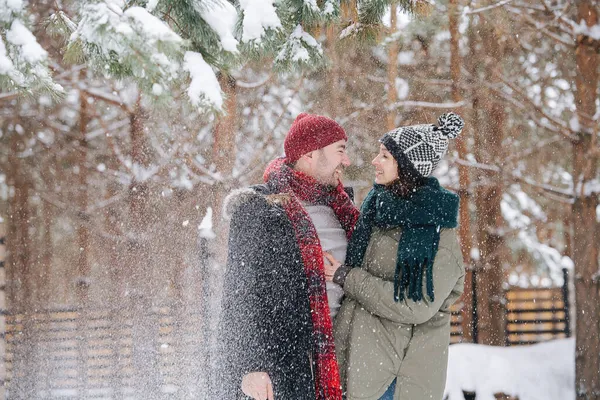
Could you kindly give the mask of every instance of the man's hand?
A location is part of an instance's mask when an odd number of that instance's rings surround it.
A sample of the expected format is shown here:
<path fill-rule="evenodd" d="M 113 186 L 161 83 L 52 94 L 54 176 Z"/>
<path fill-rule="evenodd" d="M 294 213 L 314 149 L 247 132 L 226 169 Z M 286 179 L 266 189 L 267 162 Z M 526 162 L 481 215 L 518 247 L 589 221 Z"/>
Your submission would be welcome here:
<path fill-rule="evenodd" d="M 272 383 L 268 374 L 264 372 L 253 372 L 245 375 L 242 380 L 242 392 L 255 400 L 274 400 L 274 397 Z"/>
<path fill-rule="evenodd" d="M 326 281 L 333 281 L 333 277 L 338 268 L 341 266 L 341 263 L 335 259 L 332 255 L 326 252 L 323 252 L 324 257 L 326 262 L 324 264 L 324 269 Z"/>

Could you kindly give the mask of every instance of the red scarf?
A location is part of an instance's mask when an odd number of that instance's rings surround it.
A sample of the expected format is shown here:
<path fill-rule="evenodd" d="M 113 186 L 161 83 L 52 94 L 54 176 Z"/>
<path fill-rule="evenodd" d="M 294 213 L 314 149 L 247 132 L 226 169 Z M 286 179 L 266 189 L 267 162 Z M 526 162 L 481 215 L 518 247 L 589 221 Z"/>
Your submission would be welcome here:
<path fill-rule="evenodd" d="M 339 371 L 336 358 L 332 324 L 327 296 L 323 254 L 316 230 L 309 216 L 300 201 L 331 206 L 349 240 L 360 212 L 353 204 L 340 182 L 337 187 L 327 186 L 319 183 L 313 178 L 289 167 L 283 158 L 278 158 L 268 165 L 264 175 L 264 181 L 274 188 L 276 192 L 290 194 L 290 201 L 282 202 L 282 206 L 293 225 L 307 279 L 309 299 L 313 326 L 315 379 L 316 400 L 342 400 L 342 394 Z"/>

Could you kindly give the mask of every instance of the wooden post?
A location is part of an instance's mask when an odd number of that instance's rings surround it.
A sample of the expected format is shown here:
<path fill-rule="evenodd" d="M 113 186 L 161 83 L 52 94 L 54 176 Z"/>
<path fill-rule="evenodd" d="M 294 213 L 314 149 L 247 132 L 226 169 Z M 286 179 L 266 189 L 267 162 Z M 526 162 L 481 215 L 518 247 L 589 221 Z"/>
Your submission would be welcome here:
<path fill-rule="evenodd" d="M 569 274 L 567 268 L 562 268 L 564 282 L 561 289 L 562 289 L 563 303 L 565 319 L 565 331 L 566 337 L 571 337 L 571 328 L 570 323 L 571 325 L 570 310 L 570 302 L 569 295 L 570 297 L 569 288 Z"/>

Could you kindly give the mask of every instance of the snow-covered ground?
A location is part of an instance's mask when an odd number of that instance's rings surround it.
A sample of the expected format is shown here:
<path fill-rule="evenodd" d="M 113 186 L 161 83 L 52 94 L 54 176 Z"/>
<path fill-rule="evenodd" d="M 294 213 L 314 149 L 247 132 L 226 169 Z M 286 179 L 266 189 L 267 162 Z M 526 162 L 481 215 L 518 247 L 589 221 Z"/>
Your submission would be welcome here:
<path fill-rule="evenodd" d="M 494 393 L 502 392 L 517 397 L 521 400 L 575 400 L 574 382 L 575 378 L 575 340 L 570 338 L 554 340 L 529 346 L 497 347 L 465 343 L 452 345 L 449 350 L 449 361 L 445 394 L 449 400 L 464 400 L 462 391 L 475 392 L 477 400 L 494 400 Z"/>

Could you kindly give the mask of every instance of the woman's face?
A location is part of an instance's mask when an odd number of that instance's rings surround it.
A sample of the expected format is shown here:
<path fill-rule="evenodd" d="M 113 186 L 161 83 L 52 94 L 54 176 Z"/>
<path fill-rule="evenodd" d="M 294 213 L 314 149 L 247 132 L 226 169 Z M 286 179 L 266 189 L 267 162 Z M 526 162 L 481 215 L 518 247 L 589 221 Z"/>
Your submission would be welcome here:
<path fill-rule="evenodd" d="M 398 172 L 398 165 L 396 161 L 393 156 L 389 152 L 384 145 L 381 144 L 379 154 L 373 159 L 372 163 L 375 167 L 375 183 L 383 185 L 388 185 L 399 177 Z"/>

